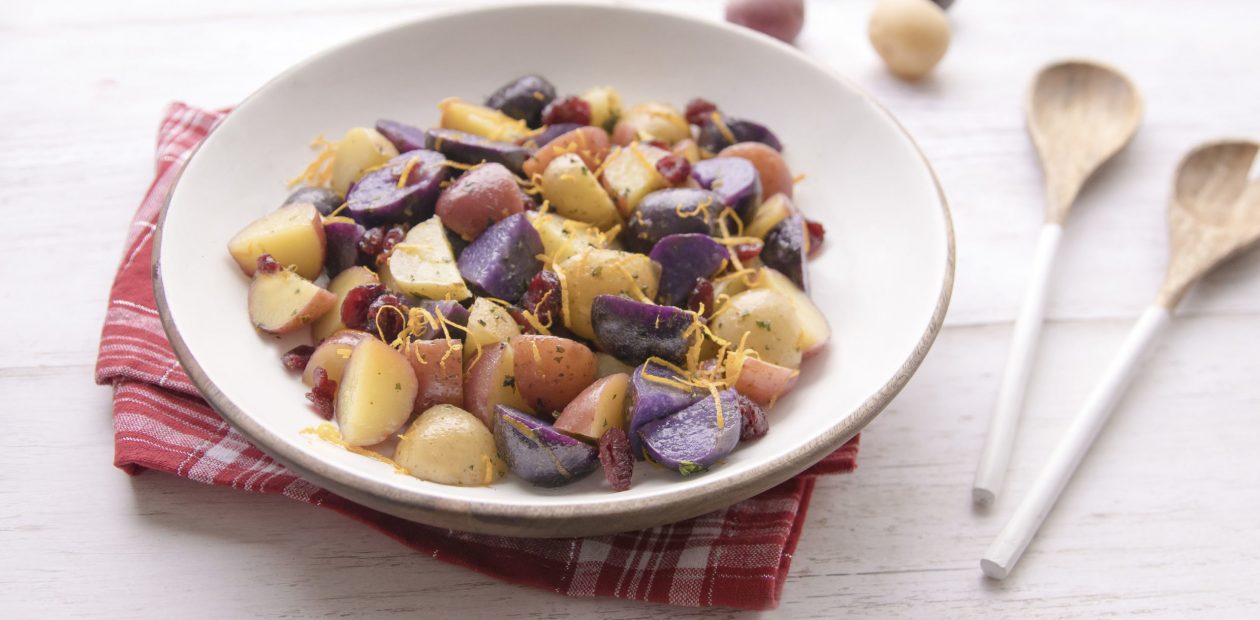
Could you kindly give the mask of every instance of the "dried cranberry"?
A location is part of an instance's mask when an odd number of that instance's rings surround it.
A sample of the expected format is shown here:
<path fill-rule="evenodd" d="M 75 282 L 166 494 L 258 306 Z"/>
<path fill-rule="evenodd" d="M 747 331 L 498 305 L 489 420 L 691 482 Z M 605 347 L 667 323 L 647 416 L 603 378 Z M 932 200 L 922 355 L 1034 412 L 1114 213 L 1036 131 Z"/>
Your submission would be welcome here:
<path fill-rule="evenodd" d="M 698 277 L 695 285 L 687 300 L 687 308 L 692 311 L 700 313 L 702 304 L 704 310 L 702 316 L 706 317 L 712 314 L 714 307 L 714 298 L 715 290 L 711 281 Z"/>
<path fill-rule="evenodd" d="M 372 334 L 378 335 L 386 342 L 392 342 L 405 327 L 409 305 L 402 296 L 392 293 L 383 293 L 375 298 L 367 308 L 364 330 Z"/>
<path fill-rule="evenodd" d="M 337 383 L 329 378 L 324 368 L 319 367 L 314 370 L 315 384 L 305 397 L 313 404 L 320 415 L 326 419 L 331 419 L 333 415 L 333 404 L 337 388 Z"/>
<path fill-rule="evenodd" d="M 269 274 L 276 273 L 282 270 L 282 266 L 269 254 L 262 254 L 257 258 L 256 265 L 256 271 L 260 273 Z"/>
<path fill-rule="evenodd" d="M 676 185 L 682 183 L 690 176 L 691 168 L 690 162 L 686 158 L 676 154 L 670 154 L 658 160 L 655 165 L 657 171 L 669 182 Z"/>
<path fill-rule="evenodd" d="M 282 355 L 281 361 L 287 369 L 295 371 L 300 371 L 305 369 L 315 349 L 309 345 L 299 345 Z"/>
<path fill-rule="evenodd" d="M 358 243 L 358 249 L 363 256 L 370 257 L 375 257 L 380 253 L 384 237 L 385 231 L 380 227 L 376 227 L 365 230 Z"/>
<path fill-rule="evenodd" d="M 561 312 L 561 286 L 559 278 L 555 272 L 544 270 L 534 276 L 530 281 L 526 292 L 521 301 L 523 308 L 533 313 L 541 323 L 548 325 L 555 324 Z"/>
<path fill-rule="evenodd" d="M 734 248 L 736 255 L 741 261 L 748 261 L 759 256 L 764 246 L 762 242 L 735 245 Z"/>
<path fill-rule="evenodd" d="M 624 491 L 630 489 L 634 468 L 634 460 L 625 431 L 621 428 L 613 427 L 604 432 L 599 441 L 598 455 L 601 462 L 606 479 L 614 491 Z"/>
<path fill-rule="evenodd" d="M 523 335 L 540 335 L 540 333 L 526 317 L 524 309 L 514 306 L 508 306 L 505 309 L 509 315 L 517 325 Z"/>
<path fill-rule="evenodd" d="M 397 224 L 388 228 L 383 235 L 379 252 L 376 256 L 376 262 L 378 266 L 385 264 L 396 245 L 404 239 L 406 234 L 406 230 L 401 224 Z"/>
<path fill-rule="evenodd" d="M 386 292 L 385 286 L 377 284 L 370 284 L 356 287 L 347 292 L 341 306 L 341 321 L 347 328 L 361 330 L 365 329 L 367 321 L 369 307 L 376 298 Z"/>
<path fill-rule="evenodd" d="M 697 126 L 703 125 L 704 121 L 710 118 L 710 114 L 718 109 L 716 104 L 700 98 L 694 98 L 687 103 L 685 109 L 685 117 L 688 123 Z"/>
<path fill-rule="evenodd" d="M 738 410 L 742 418 L 742 423 L 740 431 L 740 441 L 746 441 L 763 437 L 768 431 L 768 421 L 764 411 L 760 406 L 744 395 L 738 394 L 736 401 Z"/>
<path fill-rule="evenodd" d="M 549 125 L 564 123 L 575 123 L 581 125 L 589 125 L 591 120 L 591 111 L 589 103 L 577 96 L 570 96 L 554 100 L 545 107 L 542 114 L 542 124 Z"/>
<path fill-rule="evenodd" d="M 811 257 L 820 250 L 825 239 L 825 229 L 821 223 L 813 220 L 806 220 L 806 224 L 808 235 L 808 253 Z"/>
<path fill-rule="evenodd" d="M 670 145 L 666 142 L 662 140 L 658 139 L 650 139 L 643 143 L 644 145 L 668 151 L 671 149 Z"/>

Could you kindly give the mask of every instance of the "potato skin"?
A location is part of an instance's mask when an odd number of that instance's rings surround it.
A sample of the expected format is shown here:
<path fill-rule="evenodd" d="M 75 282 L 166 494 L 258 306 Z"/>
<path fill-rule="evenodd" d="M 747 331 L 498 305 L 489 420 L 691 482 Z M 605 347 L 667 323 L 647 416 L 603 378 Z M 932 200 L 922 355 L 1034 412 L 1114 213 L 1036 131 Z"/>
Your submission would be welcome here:
<path fill-rule="evenodd" d="M 557 273 L 562 277 L 562 300 L 566 326 L 576 334 L 584 338 L 594 339 L 594 332 L 591 320 L 591 308 L 594 298 L 599 294 L 630 295 L 636 286 L 648 299 L 654 299 L 658 292 L 661 267 L 644 255 L 613 250 L 589 249 L 570 257 L 556 266 Z"/>
<path fill-rule="evenodd" d="M 478 237 L 487 227 L 512 215 L 523 212 L 529 200 L 518 186 L 515 176 L 503 165 L 496 163 L 488 163 L 468 171 L 443 191 L 437 200 L 435 210 L 445 226 L 465 240 L 470 241 Z"/>
<path fill-rule="evenodd" d="M 794 387 L 799 377 L 799 371 L 749 357 L 731 356 L 727 363 L 727 377 L 736 376 L 736 383 L 731 387 L 762 407 L 767 407 Z"/>
<path fill-rule="evenodd" d="M 555 336 L 521 335 L 512 338 L 509 343 L 514 353 L 515 383 L 526 403 L 538 414 L 547 414 L 564 409 L 569 403 L 598 378 L 598 363 L 592 351 L 584 345 L 572 340 Z"/>
<path fill-rule="evenodd" d="M 439 404 L 422 412 L 402 436 L 392 459 L 412 475 L 420 479 L 442 484 L 465 486 L 485 486 L 502 477 L 506 470 L 506 465 L 498 455 L 493 436 L 489 430 L 476 416 L 453 405 Z"/>
<path fill-rule="evenodd" d="M 462 343 L 442 339 L 413 341 L 404 346 L 402 351 L 410 363 L 417 379 L 418 387 L 413 412 L 423 412 L 437 405 L 445 404 L 460 407 L 464 405 L 463 388 Z"/>
<path fill-rule="evenodd" d="M 505 341 L 489 347 L 483 347 L 481 355 L 472 357 L 464 369 L 464 398 L 466 409 L 481 420 L 489 429 L 493 429 L 494 421 L 494 410 L 497 405 L 507 405 L 514 408 L 529 411 L 529 407 L 522 396 L 517 383 L 513 348 Z"/>
<path fill-rule="evenodd" d="M 792 174 L 781 154 L 773 148 L 758 142 L 741 142 L 727 147 L 718 153 L 718 157 L 734 157 L 746 159 L 751 162 L 758 172 L 761 184 L 761 196 L 763 200 L 778 193 L 791 198 L 794 186 Z"/>
<path fill-rule="evenodd" d="M 580 435 L 598 441 L 606 431 L 613 427 L 625 429 L 626 421 L 627 394 L 630 378 L 627 373 L 617 373 L 602 378 L 591 384 L 567 405 L 555 422 L 555 428 L 563 431 Z"/>
<path fill-rule="evenodd" d="M 523 168 L 527 178 L 542 174 L 554 159 L 564 154 L 575 153 L 580 157 L 589 169 L 596 170 L 607 156 L 610 148 L 608 133 L 599 127 L 584 126 L 561 135 L 552 140 L 535 152 L 534 156 L 524 163 Z"/>

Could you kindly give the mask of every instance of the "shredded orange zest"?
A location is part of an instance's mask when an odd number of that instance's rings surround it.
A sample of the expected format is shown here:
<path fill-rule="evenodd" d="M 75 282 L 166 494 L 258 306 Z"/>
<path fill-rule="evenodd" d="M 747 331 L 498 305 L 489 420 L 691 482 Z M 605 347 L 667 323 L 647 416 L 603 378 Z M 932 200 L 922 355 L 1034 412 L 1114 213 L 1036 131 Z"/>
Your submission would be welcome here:
<path fill-rule="evenodd" d="M 483 484 L 488 485 L 494 481 L 493 473 L 493 463 L 489 455 L 483 454 L 481 456 L 484 468 Z"/>
<path fill-rule="evenodd" d="M 419 163 L 419 157 L 413 155 L 404 166 L 397 181 L 396 189 L 405 189 L 410 175 L 413 170 Z"/>
<path fill-rule="evenodd" d="M 710 394 L 714 400 L 716 412 L 716 424 L 719 430 L 725 427 L 724 414 L 720 396 L 715 385 L 711 384 L 708 387 Z"/>
<path fill-rule="evenodd" d="M 733 144 L 737 142 L 737 141 L 734 135 L 722 118 L 720 113 L 716 111 L 711 113 L 711 119 L 715 126 L 727 141 Z"/>
<path fill-rule="evenodd" d="M 792 180 L 793 184 L 798 184 L 805 180 L 808 176 L 804 173 L 801 173 L 794 176 Z"/>
<path fill-rule="evenodd" d="M 322 134 L 312 141 L 310 145 L 313 150 L 318 147 L 319 151 L 312 162 L 306 167 L 302 173 L 287 182 L 287 187 L 293 187 L 301 183 L 314 187 L 326 187 L 330 184 L 332 175 L 332 165 L 335 159 L 336 143 L 326 140 Z"/>
<path fill-rule="evenodd" d="M 323 422 L 318 427 L 302 429 L 301 433 L 315 436 L 327 442 L 340 447 L 352 453 L 361 455 L 392 466 L 397 473 L 408 475 L 410 472 L 391 459 L 371 450 L 350 445 L 344 441 L 338 429 L 328 422 Z"/>

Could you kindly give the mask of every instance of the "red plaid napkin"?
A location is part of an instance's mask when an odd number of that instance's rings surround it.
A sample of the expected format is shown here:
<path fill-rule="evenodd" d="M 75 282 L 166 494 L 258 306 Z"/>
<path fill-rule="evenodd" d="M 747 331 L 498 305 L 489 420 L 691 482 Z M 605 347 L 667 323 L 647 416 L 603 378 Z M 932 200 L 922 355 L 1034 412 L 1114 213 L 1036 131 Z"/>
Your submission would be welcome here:
<path fill-rule="evenodd" d="M 114 386 L 115 465 L 132 475 L 153 468 L 200 482 L 255 492 L 276 493 L 336 511 L 368 525 L 418 551 L 509 582 L 543 588 L 568 596 L 607 596 L 688 606 L 719 606 L 758 610 L 776 607 L 800 533 L 817 474 L 853 471 L 858 448 L 857 437 L 805 473 L 754 498 L 697 518 L 645 530 L 598 537 L 570 539 L 520 539 L 470 534 L 416 524 L 358 505 L 299 478 L 238 435 L 201 398 L 175 358 L 158 319 L 150 276 L 152 239 L 159 210 L 188 154 L 228 112 L 208 112 L 177 103 L 169 108 L 158 135 L 156 177 L 135 216 L 111 294 L 98 357 L 96 380 Z"/>

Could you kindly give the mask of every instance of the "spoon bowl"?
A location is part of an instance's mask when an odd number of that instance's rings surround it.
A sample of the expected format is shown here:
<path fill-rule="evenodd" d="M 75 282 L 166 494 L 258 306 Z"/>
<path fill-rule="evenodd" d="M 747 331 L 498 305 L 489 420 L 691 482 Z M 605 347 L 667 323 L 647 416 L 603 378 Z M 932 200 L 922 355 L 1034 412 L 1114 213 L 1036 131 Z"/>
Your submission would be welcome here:
<path fill-rule="evenodd" d="M 1171 310 L 1178 304 L 1190 286 L 1222 262 L 1260 242 L 1260 179 L 1249 179 L 1250 171 L 1260 149 L 1260 144 L 1247 141 L 1220 141 L 1200 146 L 1187 155 L 1179 165 L 1169 208 L 1169 226 L 1171 249 L 1168 270 L 1158 298 L 1159 304 Z"/>
<path fill-rule="evenodd" d="M 1140 122 L 1143 106 L 1139 91 L 1124 75 L 1113 69 L 1097 63 L 1075 60 L 1049 65 L 1036 76 L 1028 99 L 1026 113 L 1029 134 L 1037 150 L 1046 180 L 1048 222 L 1063 223 L 1081 187 L 1099 167 L 1117 153 L 1131 140 Z"/>

